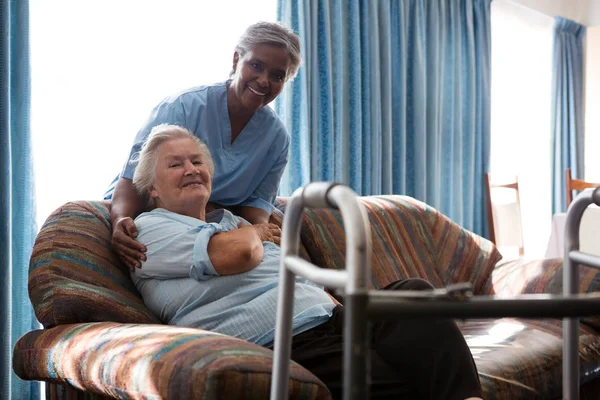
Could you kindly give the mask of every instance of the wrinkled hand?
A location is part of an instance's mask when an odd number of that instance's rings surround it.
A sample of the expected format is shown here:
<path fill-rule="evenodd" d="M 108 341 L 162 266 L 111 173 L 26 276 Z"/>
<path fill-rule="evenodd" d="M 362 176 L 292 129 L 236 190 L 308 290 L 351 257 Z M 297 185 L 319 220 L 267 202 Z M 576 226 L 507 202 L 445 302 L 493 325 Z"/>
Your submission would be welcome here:
<path fill-rule="evenodd" d="M 281 241 L 281 231 L 280 227 L 275 224 L 269 223 L 265 223 L 252 225 L 248 225 L 243 222 L 238 223 L 238 228 L 246 227 L 250 227 L 256 230 L 259 236 L 261 241 L 267 241 L 275 243 L 276 245 L 280 245 Z"/>
<path fill-rule="evenodd" d="M 135 240 L 138 234 L 138 231 L 132 218 L 128 217 L 120 218 L 115 224 L 114 223 L 111 244 L 112 248 L 131 271 L 133 271 L 136 267 L 141 268 L 141 260 L 145 261 L 146 257 L 144 253 L 146 252 L 145 246 Z"/>
<path fill-rule="evenodd" d="M 270 223 L 265 223 L 263 224 L 257 224 L 252 226 L 258 231 L 259 236 L 262 241 L 267 241 L 275 243 L 276 245 L 280 245 L 281 241 L 281 231 L 280 227 L 274 224 Z"/>

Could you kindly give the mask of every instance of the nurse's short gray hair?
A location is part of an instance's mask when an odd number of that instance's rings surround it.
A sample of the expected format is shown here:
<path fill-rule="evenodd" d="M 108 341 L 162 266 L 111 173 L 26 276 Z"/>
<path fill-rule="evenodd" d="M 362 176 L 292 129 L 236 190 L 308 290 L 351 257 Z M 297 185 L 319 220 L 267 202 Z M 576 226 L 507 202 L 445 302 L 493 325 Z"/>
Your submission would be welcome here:
<path fill-rule="evenodd" d="M 302 61 L 301 59 L 300 40 L 298 35 L 290 29 L 278 22 L 257 22 L 247 28 L 240 38 L 234 50 L 239 54 L 240 58 L 244 57 L 246 53 L 251 52 L 255 45 L 264 44 L 270 44 L 282 47 L 286 49 L 290 58 L 290 65 L 286 76 L 286 80 L 292 80 L 296 75 Z"/>
<path fill-rule="evenodd" d="M 204 162 L 206 164 L 212 180 L 214 173 L 214 164 L 209 150 L 205 143 L 193 134 L 187 129 L 180 126 L 167 124 L 161 124 L 152 128 L 148 138 L 138 155 L 136 168 L 133 177 L 133 184 L 138 193 L 148 201 L 148 205 L 151 209 L 156 207 L 155 201 L 149 196 L 156 179 L 156 166 L 158 159 L 157 151 L 159 146 L 164 143 L 171 140 L 183 138 L 187 138 L 191 139 L 195 142 Z"/>

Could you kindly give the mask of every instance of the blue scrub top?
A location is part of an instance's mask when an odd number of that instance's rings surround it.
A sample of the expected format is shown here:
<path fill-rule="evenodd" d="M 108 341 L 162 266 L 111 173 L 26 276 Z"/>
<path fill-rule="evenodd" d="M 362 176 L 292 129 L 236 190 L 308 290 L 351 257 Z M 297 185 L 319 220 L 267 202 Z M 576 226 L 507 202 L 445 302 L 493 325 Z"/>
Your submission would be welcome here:
<path fill-rule="evenodd" d="M 136 164 L 135 160 L 153 127 L 164 123 L 178 125 L 187 129 L 207 144 L 213 158 L 215 170 L 210 201 L 227 206 L 239 205 L 259 208 L 271 213 L 283 171 L 287 163 L 290 138 L 283 123 L 270 107 L 262 107 L 253 115 L 234 142 L 231 144 L 231 128 L 227 105 L 227 81 L 216 84 L 192 88 L 165 99 L 154 108 L 147 122 L 137 134 L 127 162 L 121 173 L 112 183 L 105 195 L 105 199 L 111 199 L 117 180 L 121 177 L 132 179 Z"/>

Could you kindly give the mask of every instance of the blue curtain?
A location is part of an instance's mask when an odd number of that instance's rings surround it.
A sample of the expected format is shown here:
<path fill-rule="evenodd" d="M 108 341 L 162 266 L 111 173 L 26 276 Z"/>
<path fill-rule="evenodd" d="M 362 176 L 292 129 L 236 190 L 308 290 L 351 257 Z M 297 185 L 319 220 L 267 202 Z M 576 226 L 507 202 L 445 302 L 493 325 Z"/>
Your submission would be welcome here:
<path fill-rule="evenodd" d="M 39 384 L 20 380 L 12 371 L 12 349 L 17 339 L 37 325 L 27 290 L 28 263 L 36 233 L 34 193 L 30 136 L 30 95 L 29 36 L 29 9 L 27 0 L 1 0 L 0 24 L 2 32 L 0 56 L 1 60 L 0 75 L 1 82 L 0 119 L 0 263 L 3 284 L 0 290 L 1 346 L 0 399 L 40 399 Z"/>
<path fill-rule="evenodd" d="M 278 0 L 278 19 L 300 34 L 304 64 L 295 80 L 288 83 L 274 106 L 292 135 L 289 165 L 282 180 L 281 194 L 286 195 L 310 181 L 337 181 L 348 185 L 360 195 L 403 194 L 425 201 L 468 229 L 480 234 L 485 232 L 483 177 L 488 168 L 490 148 L 490 0 Z"/>
<path fill-rule="evenodd" d="M 570 167 L 573 178 L 584 179 L 584 124 L 583 101 L 583 43 L 585 32 L 585 27 L 573 21 L 560 17 L 556 17 L 554 26 L 553 49 L 552 96 L 552 122 L 551 126 L 552 154 L 552 173 L 553 213 L 566 211 L 565 170 Z"/>

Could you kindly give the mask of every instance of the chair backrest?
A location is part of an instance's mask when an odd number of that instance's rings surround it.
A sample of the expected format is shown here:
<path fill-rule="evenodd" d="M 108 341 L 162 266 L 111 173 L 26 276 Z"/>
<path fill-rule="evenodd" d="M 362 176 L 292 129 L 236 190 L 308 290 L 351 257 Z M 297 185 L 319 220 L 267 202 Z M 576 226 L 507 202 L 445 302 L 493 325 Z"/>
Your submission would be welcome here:
<path fill-rule="evenodd" d="M 390 195 L 364 196 L 359 198 L 367 213 L 370 224 L 372 249 L 371 256 L 370 286 L 377 289 L 382 288 L 397 280 L 415 277 L 426 279 L 438 288 L 450 284 L 462 282 L 472 282 L 474 294 L 480 294 L 483 287 L 490 278 L 496 264 L 502 256 L 491 242 L 465 229 L 437 210 L 423 202 L 407 196 Z M 303 213 L 303 220 L 301 228 L 301 242 L 306 248 L 312 263 L 321 267 L 338 270 L 345 268 L 346 256 L 346 238 L 343 220 L 338 210 L 322 208 L 306 208 Z"/>
<path fill-rule="evenodd" d="M 484 181 L 486 196 L 486 206 L 487 210 L 490 239 L 498 248 L 504 256 L 512 249 L 518 250 L 518 255 L 522 257 L 524 254 L 524 246 L 519 191 L 518 178 L 514 177 L 510 182 L 493 182 L 490 174 L 486 173 L 484 177 Z"/>
<path fill-rule="evenodd" d="M 566 207 L 569 207 L 573 199 L 573 191 L 579 191 L 590 188 L 595 188 L 600 186 L 600 183 L 587 182 L 583 180 L 572 179 L 571 170 L 567 168 L 565 174 L 566 196 Z"/>
<path fill-rule="evenodd" d="M 130 278 L 129 270 L 120 262 L 110 245 L 112 231 L 109 212 L 110 203 L 98 201 L 80 201 L 68 203 L 60 207 L 50 215 L 38 233 L 31 255 L 28 284 L 29 294 L 37 318 L 44 327 L 48 328 L 63 324 L 106 321 L 129 323 L 160 323 L 159 319 L 146 307 Z"/>

